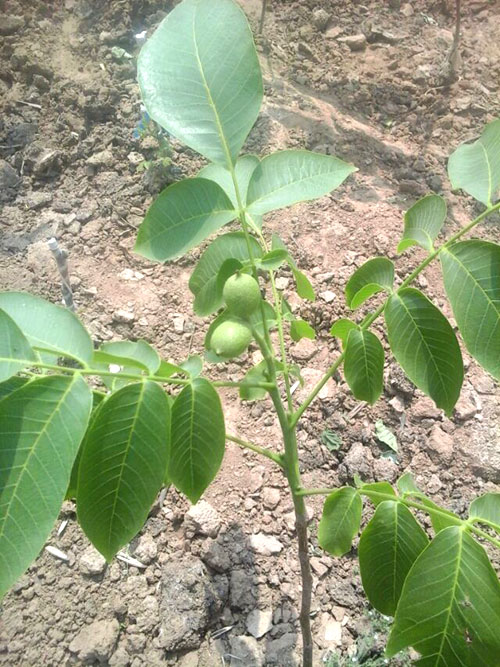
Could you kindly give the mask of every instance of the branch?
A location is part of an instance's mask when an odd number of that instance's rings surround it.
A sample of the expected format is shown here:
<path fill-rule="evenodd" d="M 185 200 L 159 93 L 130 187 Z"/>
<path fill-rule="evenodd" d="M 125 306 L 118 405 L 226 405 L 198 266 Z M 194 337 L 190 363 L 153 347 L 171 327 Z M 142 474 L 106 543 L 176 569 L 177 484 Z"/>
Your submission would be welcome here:
<path fill-rule="evenodd" d="M 226 434 L 226 439 L 235 443 L 239 445 L 244 448 L 251 450 L 271 460 L 276 463 L 282 468 L 284 468 L 284 463 L 281 455 L 270 451 L 264 448 L 258 446 L 253 443 L 243 440 L 236 436 L 230 434 Z"/>

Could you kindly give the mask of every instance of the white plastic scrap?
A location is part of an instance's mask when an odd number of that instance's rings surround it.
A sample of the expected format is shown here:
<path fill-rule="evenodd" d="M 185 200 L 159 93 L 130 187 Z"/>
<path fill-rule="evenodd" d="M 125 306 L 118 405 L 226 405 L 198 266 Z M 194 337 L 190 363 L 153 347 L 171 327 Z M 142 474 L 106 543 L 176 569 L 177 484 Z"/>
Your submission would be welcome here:
<path fill-rule="evenodd" d="M 116 555 L 117 559 L 131 566 L 136 567 L 141 569 L 145 569 L 147 567 L 143 563 L 136 559 L 122 552 L 118 552 Z"/>
<path fill-rule="evenodd" d="M 66 528 L 69 521 L 66 519 L 62 521 L 57 531 L 57 536 L 59 536 L 63 533 Z"/>
<path fill-rule="evenodd" d="M 45 547 L 45 550 L 52 555 L 57 558 L 64 561 L 68 561 L 69 560 L 67 555 L 59 549 L 50 545 Z"/>

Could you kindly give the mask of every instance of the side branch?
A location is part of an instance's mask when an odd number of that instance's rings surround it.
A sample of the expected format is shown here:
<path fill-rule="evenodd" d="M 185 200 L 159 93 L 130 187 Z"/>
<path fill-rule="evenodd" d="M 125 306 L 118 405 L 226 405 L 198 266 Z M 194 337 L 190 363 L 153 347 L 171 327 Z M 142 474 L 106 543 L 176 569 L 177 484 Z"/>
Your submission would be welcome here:
<path fill-rule="evenodd" d="M 226 434 L 226 439 L 239 445 L 244 448 L 248 449 L 257 453 L 271 460 L 277 464 L 283 469 L 285 468 L 285 464 L 281 455 L 264 448 L 258 446 L 248 441 L 243 440 L 236 436 L 230 434 Z"/>

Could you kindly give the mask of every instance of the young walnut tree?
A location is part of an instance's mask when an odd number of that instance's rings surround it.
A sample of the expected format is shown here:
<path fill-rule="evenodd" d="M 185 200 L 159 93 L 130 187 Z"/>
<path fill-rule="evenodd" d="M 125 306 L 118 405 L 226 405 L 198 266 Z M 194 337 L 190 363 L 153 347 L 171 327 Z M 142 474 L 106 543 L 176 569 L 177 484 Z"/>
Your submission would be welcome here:
<path fill-rule="evenodd" d="M 450 416 L 460 393 L 463 377 L 462 353 L 453 328 L 435 304 L 411 284 L 434 259 L 440 262 L 446 292 L 465 348 L 495 379 L 500 380 L 500 245 L 465 236 L 487 217 L 500 209 L 500 119 L 489 123 L 475 142 L 461 145 L 449 158 L 448 173 L 453 189 L 460 189 L 484 205 L 481 213 L 442 244 L 436 245 L 448 212 L 445 200 L 434 193 L 422 198 L 406 212 L 399 254 L 415 244 L 425 251 L 425 259 L 396 287 L 393 264 L 386 256 L 370 259 L 354 272 L 345 289 L 347 306 L 354 312 L 376 294 L 384 293 L 384 302 L 361 318 L 355 316 L 332 323 L 331 334 L 339 339 L 342 350 L 306 399 L 297 405 L 291 392 L 291 381 L 301 380 L 300 369 L 287 359 L 287 334 L 293 340 L 316 337 L 312 326 L 295 316 L 275 284 L 275 274 L 283 264 L 291 268 L 299 298 L 314 301 L 314 290 L 278 236 L 265 233 L 262 222 L 266 213 L 325 195 L 345 181 L 357 169 L 335 157 L 302 150 L 286 150 L 263 157 L 239 154 L 260 110 L 263 94 L 261 71 L 247 20 L 233 0 L 184 0 L 170 12 L 143 47 L 138 62 L 140 88 L 148 113 L 160 126 L 210 161 L 198 174 L 167 187 L 151 205 L 138 232 L 136 252 L 160 263 L 183 255 L 231 222 L 239 221 L 240 230 L 222 233 L 209 242 L 189 280 L 196 315 L 213 318 L 206 332 L 204 361 L 197 355 L 178 365 L 164 361 L 145 340 L 103 343 L 97 350 L 76 314 L 27 293 L 0 293 L 0 595 L 4 594 L 38 554 L 50 532 L 65 498 L 75 498 L 79 525 L 108 561 L 139 532 L 162 485 L 171 484 L 195 504 L 220 470 L 227 440 L 270 459 L 286 476 L 294 506 L 302 591 L 300 618 L 304 667 L 314 664 L 310 617 L 312 589 L 305 497 L 316 494 L 327 496 L 317 534 L 320 546 L 335 557 L 348 553 L 359 530 L 364 500 L 376 508 L 360 537 L 358 553 L 363 587 L 372 606 L 394 619 L 386 650 L 388 658 L 411 645 L 420 655 L 419 666 L 500 665 L 500 584 L 483 545 L 500 548 L 500 493 L 489 493 L 473 500 L 466 520 L 436 505 L 417 488 L 410 474 L 402 475 L 395 488 L 387 482 L 363 483 L 336 489 L 302 488 L 296 430 L 302 416 L 328 380 L 343 366 L 345 378 L 355 398 L 373 405 L 382 393 L 385 356 L 382 344 L 369 327 L 383 315 L 391 351 L 411 381 Z M 270 398 L 283 436 L 282 448 L 266 448 L 227 433 L 217 387 L 235 388 L 244 402 Z M 204 362 L 220 364 L 245 352 L 253 340 L 264 357 L 238 381 L 210 381 L 203 373 Z M 423 512 L 431 518 L 431 538 L 417 520 Z M 91 388 L 86 378 L 100 378 L 102 391 Z"/>

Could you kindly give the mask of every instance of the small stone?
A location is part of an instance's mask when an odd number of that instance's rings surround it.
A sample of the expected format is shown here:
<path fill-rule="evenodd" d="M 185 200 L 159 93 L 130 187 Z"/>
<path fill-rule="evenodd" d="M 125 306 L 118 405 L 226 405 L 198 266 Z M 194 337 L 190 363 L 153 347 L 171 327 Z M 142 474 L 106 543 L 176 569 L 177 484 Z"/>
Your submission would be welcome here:
<path fill-rule="evenodd" d="M 120 646 L 119 646 L 113 654 L 109 660 L 109 667 L 128 667 L 130 664 L 130 657 L 125 648 Z"/>
<path fill-rule="evenodd" d="M 462 395 L 458 400 L 455 406 L 455 417 L 460 421 L 467 421 L 473 418 L 477 414 L 478 410 L 477 406 L 472 401 L 469 396 Z"/>
<path fill-rule="evenodd" d="M 434 463 L 450 463 L 452 459 L 454 451 L 454 442 L 452 437 L 440 428 L 436 423 L 433 427 L 427 443 L 427 449 L 429 456 Z"/>
<path fill-rule="evenodd" d="M 374 476 L 375 480 L 379 481 L 386 481 L 391 482 L 395 481 L 398 475 L 399 468 L 397 464 L 393 462 L 390 458 L 386 457 L 382 457 L 375 460 L 373 464 L 373 468 Z"/>
<path fill-rule="evenodd" d="M 323 641 L 326 646 L 331 645 L 336 646 L 340 646 L 342 642 L 342 626 L 340 622 L 327 613 L 323 613 L 320 618 L 320 623 L 319 638 Z"/>
<path fill-rule="evenodd" d="M 315 557 L 310 558 L 311 568 L 319 578 L 323 577 L 328 572 L 328 568 L 322 562 L 321 558 Z"/>
<path fill-rule="evenodd" d="M 112 653 L 118 638 L 120 630 L 119 622 L 116 619 L 96 621 L 83 627 L 69 645 L 70 652 L 77 654 L 80 661 L 85 662 L 92 662 L 96 660 L 100 662 L 107 662 Z"/>
<path fill-rule="evenodd" d="M 275 488 L 265 487 L 262 492 L 262 498 L 263 504 L 265 508 L 271 510 L 275 508 L 279 503 L 281 495 L 279 490 Z"/>
<path fill-rule="evenodd" d="M 217 572 L 224 572 L 230 569 L 231 565 L 230 559 L 228 553 L 221 544 L 214 540 L 208 540 L 203 543 L 201 557 L 205 564 Z"/>
<path fill-rule="evenodd" d="M 249 633 L 257 639 L 265 635 L 272 627 L 272 621 L 273 613 L 272 609 L 264 610 L 255 609 L 249 613 L 246 620 L 246 626 Z"/>
<path fill-rule="evenodd" d="M 89 546 L 82 555 L 79 560 L 79 567 L 81 572 L 86 575 L 95 576 L 102 575 L 106 568 L 106 560 L 93 546 Z"/>
<path fill-rule="evenodd" d="M 6 36 L 11 35 L 18 31 L 24 26 L 25 22 L 24 18 L 21 16 L 3 15 L 0 24 L 0 35 Z"/>
<path fill-rule="evenodd" d="M 329 28 L 325 35 L 327 39 L 337 39 L 344 31 L 344 29 L 340 26 L 334 26 L 330 28 Z"/>
<path fill-rule="evenodd" d="M 133 557 L 137 559 L 143 564 L 147 565 L 156 559 L 157 555 L 157 546 L 152 536 L 146 533 L 140 537 L 139 541 L 136 547 L 133 552 Z"/>
<path fill-rule="evenodd" d="M 249 546 L 257 553 L 266 556 L 275 555 L 281 552 L 283 548 L 283 544 L 276 538 L 274 536 L 266 535 L 262 533 L 255 534 L 252 534 L 249 539 Z"/>
<path fill-rule="evenodd" d="M 114 321 L 120 323 L 129 324 L 133 323 L 135 319 L 135 315 L 132 313 L 123 309 L 119 309 L 114 313 L 113 317 Z"/>
<path fill-rule="evenodd" d="M 312 340 L 308 338 L 303 338 L 293 345 L 291 349 L 291 354 L 293 358 L 299 361 L 308 361 L 317 353 L 318 349 L 317 344 Z"/>
<path fill-rule="evenodd" d="M 133 270 L 129 268 L 126 268 L 118 274 L 118 278 L 122 279 L 122 280 L 135 282 L 144 279 L 144 274 L 138 271 Z"/>
<path fill-rule="evenodd" d="M 408 18 L 414 15 L 414 10 L 411 4 L 410 3 L 406 3 L 401 7 L 400 11 L 402 15 Z"/>
<path fill-rule="evenodd" d="M 342 37 L 337 41 L 347 44 L 350 50 L 354 52 L 362 51 L 366 49 L 367 41 L 366 36 L 361 33 L 350 36 Z"/>
<path fill-rule="evenodd" d="M 405 410 L 405 406 L 404 402 L 401 397 L 396 395 L 389 402 L 389 404 L 394 410 L 397 414 L 402 414 Z"/>
<path fill-rule="evenodd" d="M 231 608 L 238 609 L 247 609 L 255 606 L 255 598 L 253 590 L 252 576 L 244 570 L 232 570 L 230 578 L 230 600 Z"/>
<path fill-rule="evenodd" d="M 201 499 L 197 504 L 192 506 L 185 515 L 185 531 L 194 535 L 199 534 L 211 537 L 216 537 L 221 526 L 221 520 L 217 511 L 207 502 Z"/>
<path fill-rule="evenodd" d="M 319 295 L 326 303 L 330 303 L 334 301 L 336 297 L 335 293 L 330 290 L 326 290 L 326 291 L 320 293 Z"/>
<path fill-rule="evenodd" d="M 313 12 L 312 17 L 312 22 L 315 27 L 319 30 L 324 31 L 326 28 L 330 20 L 330 15 L 324 8 L 319 8 Z"/>
<path fill-rule="evenodd" d="M 230 638 L 230 655 L 235 657 L 235 663 L 247 667 L 263 667 L 264 661 L 261 648 L 255 638 L 247 636 L 239 636 Z"/>
<path fill-rule="evenodd" d="M 289 279 L 286 277 L 281 276 L 277 278 L 276 277 L 275 284 L 277 289 L 282 291 L 286 289 L 289 283 Z"/>
<path fill-rule="evenodd" d="M 185 324 L 185 317 L 181 315 L 175 315 L 172 320 L 174 329 L 177 333 L 182 333 L 184 332 Z"/>
<path fill-rule="evenodd" d="M 132 166 L 136 167 L 141 164 L 144 160 L 144 156 L 140 153 L 135 151 L 131 151 L 127 156 L 127 158 L 129 162 Z"/>
<path fill-rule="evenodd" d="M 422 397 L 417 399 L 411 410 L 412 415 L 416 420 L 431 419 L 439 419 L 442 415 L 442 411 L 436 407 L 434 403 L 430 398 L 426 397 Z"/>
<path fill-rule="evenodd" d="M 114 163 L 114 158 L 113 154 L 110 150 L 106 149 L 95 153 L 86 160 L 86 164 L 93 167 L 111 167 Z"/>
<path fill-rule="evenodd" d="M 283 635 L 279 638 L 268 642 L 266 648 L 266 665 L 277 665 L 277 666 L 292 665 L 296 663 L 293 655 L 293 650 L 297 641 L 297 635 L 292 632 Z"/>
<path fill-rule="evenodd" d="M 61 159 L 62 155 L 59 150 L 46 149 L 41 152 L 33 167 L 33 174 L 39 177 L 42 177 L 59 173 L 61 169 Z"/>
<path fill-rule="evenodd" d="M 350 478 L 354 478 L 356 474 L 361 476 L 362 479 L 366 479 L 371 478 L 372 474 L 373 456 L 369 448 L 358 442 L 354 442 L 343 461 L 342 466 L 346 468 L 347 473 Z"/>

